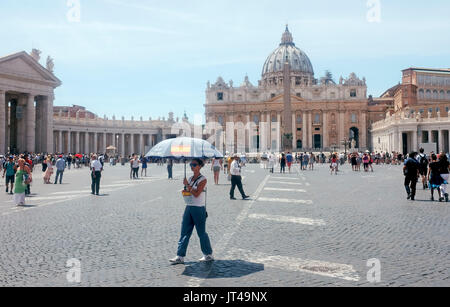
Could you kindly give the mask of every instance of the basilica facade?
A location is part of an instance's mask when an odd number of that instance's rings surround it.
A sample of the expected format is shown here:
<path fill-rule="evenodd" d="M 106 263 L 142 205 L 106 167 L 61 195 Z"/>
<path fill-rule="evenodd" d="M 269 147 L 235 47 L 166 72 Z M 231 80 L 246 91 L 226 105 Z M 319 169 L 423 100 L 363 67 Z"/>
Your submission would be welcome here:
<path fill-rule="evenodd" d="M 246 77 L 241 85 L 235 86 L 233 81 L 225 82 L 220 76 L 214 84 L 207 83 L 205 111 L 207 123 L 217 123 L 222 126 L 224 137 L 224 147 L 233 152 L 270 151 L 343 151 L 349 147 L 365 151 L 369 145 L 369 119 L 384 113 L 384 109 L 373 108 L 376 113 L 370 114 L 365 77 L 361 79 L 353 73 L 346 78 L 341 77 L 337 83 L 329 74 L 319 79 L 315 78 L 313 66 L 307 55 L 295 45 L 292 35 L 287 26 L 279 46 L 268 56 L 263 66 L 261 79 L 256 86 Z M 248 127 L 244 145 L 240 145 L 238 140 L 242 127 Z"/>

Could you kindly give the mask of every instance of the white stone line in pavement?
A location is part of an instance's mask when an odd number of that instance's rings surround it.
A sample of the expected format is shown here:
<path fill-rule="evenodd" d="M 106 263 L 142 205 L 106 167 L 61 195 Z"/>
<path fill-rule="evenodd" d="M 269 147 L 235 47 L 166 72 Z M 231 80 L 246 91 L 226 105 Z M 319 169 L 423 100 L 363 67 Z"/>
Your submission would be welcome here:
<path fill-rule="evenodd" d="M 271 177 L 271 179 L 282 180 L 291 180 L 298 181 L 299 177 L 294 178 L 292 177 Z"/>
<path fill-rule="evenodd" d="M 316 220 L 307 218 L 303 218 L 286 216 L 271 215 L 259 214 L 252 214 L 248 217 L 254 219 L 260 219 L 278 222 L 290 223 L 294 223 L 313 226 L 322 226 L 326 225 L 324 221 L 320 219 L 321 220 Z"/>
<path fill-rule="evenodd" d="M 78 195 L 71 193 L 67 195 L 57 196 L 51 196 L 35 197 L 27 198 L 26 201 L 28 203 L 39 201 L 51 200 L 66 199 L 76 197 L 78 197 Z M 86 194 L 86 191 L 85 192 Z"/>
<path fill-rule="evenodd" d="M 300 186 L 304 184 L 302 183 L 298 183 L 288 182 L 274 181 L 270 181 L 267 183 L 272 184 L 279 184 L 292 185 L 296 185 Z"/>
<path fill-rule="evenodd" d="M 314 203 L 313 202 L 312 200 L 305 200 L 293 199 L 275 198 L 269 198 L 261 197 L 257 199 L 257 200 L 261 202 L 268 202 L 285 203 L 289 203 L 302 204 L 306 204 L 310 205 Z"/>
<path fill-rule="evenodd" d="M 258 187 L 252 197 L 252 201 L 247 201 L 244 203 L 244 207 L 236 219 L 236 223 L 230 226 L 228 232 L 225 233 L 218 243 L 214 246 L 213 250 L 215 255 L 220 255 L 225 253 L 225 250 L 229 243 L 231 239 L 237 231 L 244 220 L 248 217 L 249 211 L 254 203 L 256 198 L 258 198 L 264 187 L 270 177 L 268 174 Z M 202 275 L 203 278 L 195 277 L 190 278 L 187 283 L 187 287 L 200 287 L 201 283 L 207 278 L 211 270 L 209 270 Z"/>
<path fill-rule="evenodd" d="M 328 262 L 290 257 L 275 255 L 271 255 L 259 252 L 239 249 L 231 249 L 227 257 L 229 259 L 241 259 L 249 262 L 262 264 L 266 267 L 287 271 L 300 272 L 308 273 L 328 277 L 341 279 L 349 281 L 359 281 L 360 279 L 359 275 L 351 265 Z"/>
<path fill-rule="evenodd" d="M 305 183 L 305 185 L 309 187 L 310 185 L 310 183 Z"/>
<path fill-rule="evenodd" d="M 264 190 L 269 191 L 277 191 L 290 192 L 294 192 L 305 193 L 308 191 L 301 189 L 295 189 L 279 188 L 275 188 L 267 187 L 265 188 L 264 189 Z"/>
<path fill-rule="evenodd" d="M 143 203 L 144 205 L 152 203 L 163 199 L 163 197 L 157 197 L 157 198 L 147 201 Z"/>

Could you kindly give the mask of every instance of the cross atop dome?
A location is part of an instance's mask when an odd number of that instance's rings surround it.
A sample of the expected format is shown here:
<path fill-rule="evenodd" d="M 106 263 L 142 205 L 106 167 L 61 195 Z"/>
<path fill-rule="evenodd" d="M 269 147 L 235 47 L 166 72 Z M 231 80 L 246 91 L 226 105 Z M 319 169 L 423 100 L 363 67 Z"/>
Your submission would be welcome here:
<path fill-rule="evenodd" d="M 285 45 L 290 45 L 295 46 L 295 44 L 293 42 L 293 37 L 288 28 L 288 24 L 286 24 L 286 28 L 284 33 L 283 33 L 281 42 L 280 46 Z"/>

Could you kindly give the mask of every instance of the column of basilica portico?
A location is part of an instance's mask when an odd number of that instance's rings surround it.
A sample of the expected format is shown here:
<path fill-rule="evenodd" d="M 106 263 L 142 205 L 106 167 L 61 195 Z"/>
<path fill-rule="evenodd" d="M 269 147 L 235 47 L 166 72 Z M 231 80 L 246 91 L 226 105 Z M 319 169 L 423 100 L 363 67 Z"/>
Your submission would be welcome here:
<path fill-rule="evenodd" d="M 53 106 L 54 96 L 47 96 L 46 99 L 46 104 L 47 106 L 45 116 L 46 114 L 46 151 L 50 153 L 53 151 Z"/>
<path fill-rule="evenodd" d="M 80 153 L 81 152 L 80 139 L 80 133 L 81 132 L 77 131 L 75 133 L 75 141 L 76 139 L 75 149 L 76 153 Z"/>
<path fill-rule="evenodd" d="M 145 151 L 145 135 L 141 133 L 140 136 L 140 154 L 147 154 L 143 151 Z"/>
<path fill-rule="evenodd" d="M 361 133 L 360 148 L 362 149 L 366 149 L 367 145 L 367 119 L 366 114 L 364 111 L 361 115 Z"/>
<path fill-rule="evenodd" d="M 35 123 L 36 117 L 34 101 L 35 101 L 35 95 L 33 94 L 28 94 L 28 96 L 26 108 L 26 151 L 34 153 L 36 148 L 35 146 L 36 142 L 35 133 L 36 126 Z"/>
<path fill-rule="evenodd" d="M 308 142 L 308 148 L 312 149 L 314 145 L 313 142 L 313 135 L 312 118 L 312 111 L 309 111 L 308 114 L 308 138 L 307 136 Z"/>
<path fill-rule="evenodd" d="M 305 112 L 304 111 L 301 115 L 302 117 L 302 149 L 306 149 L 307 147 L 307 116 Z"/>
<path fill-rule="evenodd" d="M 72 153 L 72 145 L 71 132 L 69 129 L 67 132 L 68 137 L 67 138 L 68 142 L 67 140 L 67 149 L 68 153 Z"/>
<path fill-rule="evenodd" d="M 130 135 L 131 150 L 131 154 L 134 154 L 135 152 L 135 140 L 134 135 L 132 132 Z"/>
<path fill-rule="evenodd" d="M 124 133 L 121 133 L 120 135 L 121 151 L 121 155 L 124 156 L 125 156 L 126 152 L 125 154 L 125 137 Z"/>
<path fill-rule="evenodd" d="M 98 133 L 96 132 L 93 133 L 94 139 L 94 144 L 93 153 L 98 153 Z"/>
<path fill-rule="evenodd" d="M 328 132 L 328 116 L 327 112 L 323 112 L 323 137 L 322 148 L 324 148 L 324 149 L 329 147 Z"/>
<path fill-rule="evenodd" d="M 58 151 L 59 153 L 63 153 L 63 137 L 62 132 L 60 129 L 58 132 Z"/>
<path fill-rule="evenodd" d="M 106 132 L 103 132 L 103 141 L 101 151 L 102 153 L 106 152 L 106 149 L 108 145 L 107 144 L 107 136 Z"/>
<path fill-rule="evenodd" d="M 345 137 L 347 140 L 347 136 L 345 134 L 345 113 L 342 111 L 340 111 L 339 114 L 339 124 L 338 122 L 339 129 L 338 134 L 338 138 L 337 142 L 339 147 L 343 144 L 341 143 L 344 139 Z"/>
<path fill-rule="evenodd" d="M 6 118 L 6 97 L 5 99 L 6 92 L 2 90 L 0 90 L 0 153 L 5 155 L 6 151 L 6 127 L 7 123 Z"/>
<path fill-rule="evenodd" d="M 296 148 L 297 139 L 296 126 L 296 114 L 297 113 L 293 112 L 292 117 L 292 148 L 294 152 Z"/>
<path fill-rule="evenodd" d="M 85 132 L 84 135 L 84 140 L 85 144 L 84 151 L 86 154 L 90 154 L 89 141 L 89 132 Z"/>

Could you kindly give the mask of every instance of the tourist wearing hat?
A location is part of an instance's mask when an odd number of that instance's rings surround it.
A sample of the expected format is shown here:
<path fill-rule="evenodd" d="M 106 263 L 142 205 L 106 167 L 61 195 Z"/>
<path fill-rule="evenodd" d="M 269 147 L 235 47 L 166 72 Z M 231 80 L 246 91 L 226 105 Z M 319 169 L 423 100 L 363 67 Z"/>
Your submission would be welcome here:
<path fill-rule="evenodd" d="M 59 176 L 59 183 L 62 184 L 63 173 L 64 173 L 66 167 L 66 163 L 62 155 L 60 155 L 56 163 L 56 168 L 57 170 L 55 179 L 54 184 L 57 184 L 58 178 Z"/>

